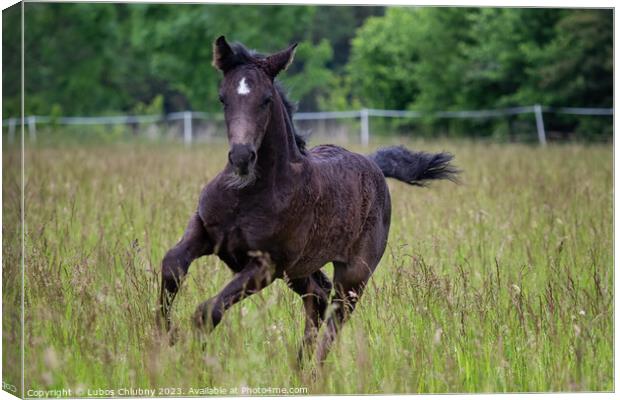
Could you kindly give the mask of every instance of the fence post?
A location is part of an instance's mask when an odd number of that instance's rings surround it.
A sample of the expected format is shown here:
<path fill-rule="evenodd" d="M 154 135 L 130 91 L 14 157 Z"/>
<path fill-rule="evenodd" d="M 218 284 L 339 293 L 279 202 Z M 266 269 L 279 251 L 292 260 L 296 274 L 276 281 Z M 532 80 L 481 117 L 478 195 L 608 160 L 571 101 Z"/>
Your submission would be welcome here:
<path fill-rule="evenodd" d="M 29 136 L 31 141 L 36 141 L 36 116 L 29 116 L 28 119 L 28 126 Z"/>
<path fill-rule="evenodd" d="M 184 124 L 184 142 L 187 146 L 188 145 L 192 142 L 192 112 L 190 111 L 185 111 L 183 116 Z"/>
<path fill-rule="evenodd" d="M 541 105 L 537 104 L 534 107 L 538 137 L 540 145 L 545 146 L 546 144 L 546 137 L 543 118 L 543 114 Z"/>
<path fill-rule="evenodd" d="M 13 142 L 14 144 L 15 136 L 16 120 L 15 118 L 11 118 L 9 119 L 8 138 L 8 142 L 12 144 Z"/>
<path fill-rule="evenodd" d="M 368 109 L 364 108 L 360 110 L 361 128 L 361 130 L 360 134 L 361 144 L 366 147 L 369 143 L 369 113 Z"/>

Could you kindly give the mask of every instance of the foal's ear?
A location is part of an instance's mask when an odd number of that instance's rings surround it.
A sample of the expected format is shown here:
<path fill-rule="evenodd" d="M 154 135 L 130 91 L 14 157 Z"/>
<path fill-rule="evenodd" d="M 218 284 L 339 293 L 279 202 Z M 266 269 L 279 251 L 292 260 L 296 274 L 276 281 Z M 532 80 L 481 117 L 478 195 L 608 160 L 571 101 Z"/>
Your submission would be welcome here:
<path fill-rule="evenodd" d="M 226 40 L 224 36 L 220 36 L 214 41 L 213 46 L 213 59 L 212 63 L 216 68 L 225 73 L 233 67 L 235 63 L 235 54 L 234 52 Z"/>
<path fill-rule="evenodd" d="M 294 58 L 296 48 L 298 44 L 294 43 L 286 49 L 268 56 L 265 60 L 267 73 L 273 78 L 280 72 L 287 69 L 292 62 Z"/>

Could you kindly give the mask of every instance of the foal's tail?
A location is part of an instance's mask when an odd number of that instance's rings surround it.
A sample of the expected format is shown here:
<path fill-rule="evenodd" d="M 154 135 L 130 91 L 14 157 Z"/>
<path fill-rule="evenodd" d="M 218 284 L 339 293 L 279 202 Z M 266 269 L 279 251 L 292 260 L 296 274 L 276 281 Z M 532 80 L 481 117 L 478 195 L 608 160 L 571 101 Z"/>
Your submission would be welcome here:
<path fill-rule="evenodd" d="M 442 152 L 433 154 L 424 152 L 412 152 L 402 146 L 393 146 L 382 148 L 368 156 L 373 161 L 378 165 L 386 178 L 391 177 L 412 185 L 419 186 L 426 186 L 426 181 L 430 180 L 447 179 L 458 184 L 458 173 L 461 171 L 449 163 L 453 158 L 453 154 Z"/>

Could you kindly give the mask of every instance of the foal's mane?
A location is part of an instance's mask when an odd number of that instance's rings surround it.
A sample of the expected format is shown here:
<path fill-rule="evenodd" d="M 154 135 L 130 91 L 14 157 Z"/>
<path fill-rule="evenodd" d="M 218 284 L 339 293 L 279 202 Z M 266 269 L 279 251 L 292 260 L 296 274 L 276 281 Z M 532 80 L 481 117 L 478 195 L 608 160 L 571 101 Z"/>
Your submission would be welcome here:
<path fill-rule="evenodd" d="M 292 119 L 293 115 L 296 110 L 296 104 L 289 100 L 286 91 L 279 81 L 274 80 L 274 86 L 283 102 L 287 117 L 293 133 L 296 145 L 302 154 L 307 154 L 305 137 L 298 133 Z M 248 49 L 240 43 L 234 43 L 231 46 L 235 55 L 237 65 L 244 65 L 249 64 L 260 65 L 260 60 L 264 60 L 266 56 L 253 50 Z"/>

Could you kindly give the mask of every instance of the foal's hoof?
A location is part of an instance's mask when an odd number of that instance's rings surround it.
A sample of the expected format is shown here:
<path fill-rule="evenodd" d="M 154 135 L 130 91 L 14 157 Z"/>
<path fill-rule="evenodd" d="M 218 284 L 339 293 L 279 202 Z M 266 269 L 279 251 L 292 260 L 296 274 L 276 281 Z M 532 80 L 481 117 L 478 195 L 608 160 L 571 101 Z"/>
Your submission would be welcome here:
<path fill-rule="evenodd" d="M 208 316 L 207 316 L 204 309 L 203 304 L 200 304 L 196 309 L 192 318 L 194 328 L 202 332 L 205 328 L 205 321 L 206 321 Z"/>
<path fill-rule="evenodd" d="M 158 341 L 163 344 L 166 343 L 170 346 L 174 346 L 179 338 L 179 331 L 178 327 L 173 325 L 168 330 L 160 329 L 156 329 L 155 336 Z"/>
<path fill-rule="evenodd" d="M 214 301 L 208 300 L 198 306 L 193 316 L 193 324 L 196 329 L 201 332 L 206 333 L 210 333 L 215 327 L 219 322 L 221 318 L 221 313 L 214 309 Z"/>
<path fill-rule="evenodd" d="M 301 346 L 297 353 L 296 362 L 297 370 L 302 371 L 307 370 L 311 365 L 313 360 L 312 357 L 312 350 L 308 349 Z"/>
<path fill-rule="evenodd" d="M 170 346 L 174 346 L 178 340 L 179 336 L 179 332 L 178 327 L 173 325 L 170 328 L 167 332 L 168 338 L 168 343 Z"/>
<path fill-rule="evenodd" d="M 160 338 L 168 341 L 170 346 L 174 345 L 177 341 L 179 332 L 177 326 L 173 325 L 170 319 L 159 315 L 156 318 L 156 335 Z"/>

